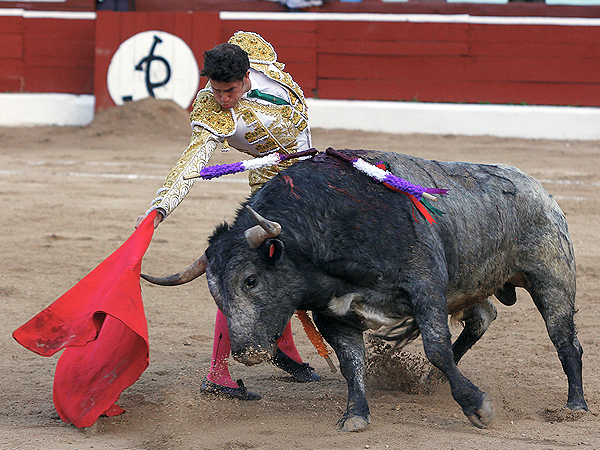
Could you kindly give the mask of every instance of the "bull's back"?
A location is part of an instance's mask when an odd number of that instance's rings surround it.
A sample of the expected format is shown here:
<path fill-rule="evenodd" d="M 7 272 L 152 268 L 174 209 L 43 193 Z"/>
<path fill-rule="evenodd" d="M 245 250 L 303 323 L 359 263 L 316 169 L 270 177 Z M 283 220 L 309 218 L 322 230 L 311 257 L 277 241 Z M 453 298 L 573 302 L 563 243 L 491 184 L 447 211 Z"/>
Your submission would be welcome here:
<path fill-rule="evenodd" d="M 464 162 L 444 162 L 428 160 L 400 154 L 369 154 L 368 159 L 388 158 L 394 173 L 414 183 L 429 187 L 448 188 L 450 193 L 446 196 L 440 196 L 435 206 L 447 213 L 429 228 L 442 242 L 450 279 L 449 291 L 484 296 L 492 295 L 508 278 L 518 272 L 529 272 L 542 265 L 553 266 L 552 261 L 559 259 L 565 262 L 560 276 L 573 277 L 575 268 L 571 241 L 566 220 L 558 204 L 536 179 L 516 168 L 503 164 L 479 164 Z"/>
<path fill-rule="evenodd" d="M 373 164 L 382 161 L 389 163 L 392 173 L 412 183 L 428 187 L 449 189 L 449 196 L 439 196 L 435 206 L 449 214 L 438 221 L 440 228 L 455 221 L 470 229 L 469 234 L 475 229 L 486 228 L 489 234 L 489 226 L 495 223 L 513 227 L 528 228 L 528 223 L 533 220 L 537 221 L 557 213 L 562 216 L 560 209 L 556 203 L 537 180 L 517 168 L 503 164 L 479 164 L 467 162 L 447 162 L 425 159 L 398 153 L 370 151 L 357 151 L 357 155 Z M 475 227 L 469 227 L 468 223 L 473 223 Z"/>
<path fill-rule="evenodd" d="M 495 165 L 427 160 L 398 153 L 358 150 L 345 153 L 362 158 L 372 164 L 387 162 L 392 173 L 412 183 L 428 187 L 449 189 L 449 195 L 439 196 L 434 206 L 446 213 L 441 217 L 435 216 L 437 224 L 429 224 L 416 210 L 404 195 L 387 189 L 344 161 L 323 155 L 295 164 L 270 182 L 258 193 L 265 205 L 277 205 L 274 209 L 265 213 L 288 223 L 293 230 L 311 230 L 318 226 L 318 240 L 308 236 L 311 257 L 326 260 L 360 258 L 369 260 L 374 267 L 379 259 L 391 259 L 387 255 L 394 254 L 398 264 L 406 264 L 401 254 L 412 252 L 416 242 L 429 242 L 430 258 L 447 267 L 451 285 L 458 289 L 471 289 L 483 280 L 489 290 L 508 277 L 509 272 L 532 262 L 525 260 L 534 254 L 533 248 L 551 247 L 557 243 L 563 247 L 570 247 L 566 222 L 557 204 L 535 179 L 516 168 L 501 164 Z"/>
<path fill-rule="evenodd" d="M 536 180 L 519 169 L 503 164 L 492 165 L 463 162 L 440 162 L 397 153 L 371 151 L 347 151 L 373 164 L 386 161 L 394 174 L 412 183 L 428 187 L 449 189 L 449 195 L 439 196 L 434 206 L 446 213 L 441 217 L 435 216 L 436 224 L 430 224 L 419 215 L 404 195 L 386 189 L 345 162 L 322 156 L 294 166 L 287 171 L 297 182 L 307 177 L 306 189 L 313 191 L 315 197 L 304 213 L 320 224 L 327 223 L 324 233 L 327 244 L 321 251 L 325 258 L 336 258 L 336 251 L 346 259 L 353 256 L 348 249 L 356 249 L 356 257 L 366 257 L 374 268 L 377 259 L 388 255 L 412 252 L 416 242 L 428 242 L 428 257 L 448 273 L 449 291 L 485 296 L 490 295 L 513 273 L 535 264 L 539 258 L 555 258 L 549 252 L 553 248 L 564 248 L 566 254 L 570 252 L 571 244 L 565 219 L 558 205 Z M 396 256 L 399 265 L 408 264 L 401 256 Z M 298 185 L 294 195 L 298 195 L 301 189 Z M 301 200 L 294 208 L 303 206 Z M 351 236 L 345 233 L 350 228 Z M 353 239 L 354 245 L 347 245 Z"/>

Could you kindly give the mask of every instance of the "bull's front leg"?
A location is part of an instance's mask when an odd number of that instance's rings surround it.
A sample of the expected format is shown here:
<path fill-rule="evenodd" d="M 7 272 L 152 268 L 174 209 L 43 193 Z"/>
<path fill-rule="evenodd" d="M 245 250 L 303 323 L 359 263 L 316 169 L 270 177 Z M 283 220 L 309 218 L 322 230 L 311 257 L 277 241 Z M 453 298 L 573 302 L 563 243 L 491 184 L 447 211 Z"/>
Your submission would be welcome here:
<path fill-rule="evenodd" d="M 370 422 L 370 416 L 369 407 L 366 399 L 365 378 L 365 347 L 361 330 L 322 314 L 312 313 L 315 323 L 321 333 L 334 350 L 340 363 L 340 370 L 347 382 L 348 390 L 348 397 L 347 410 L 338 422 L 338 427 L 343 431 L 363 431 Z"/>
<path fill-rule="evenodd" d="M 431 363 L 444 373 L 449 381 L 453 397 L 461 407 L 464 413 L 473 425 L 482 428 L 490 424 L 493 419 L 493 410 L 492 403 L 487 394 L 481 391 L 460 372 L 456 365 L 452 348 L 450 331 L 448 326 L 446 301 L 444 296 L 440 295 L 437 300 L 430 295 L 413 299 L 413 313 L 421 332 L 424 349 L 426 356 Z"/>

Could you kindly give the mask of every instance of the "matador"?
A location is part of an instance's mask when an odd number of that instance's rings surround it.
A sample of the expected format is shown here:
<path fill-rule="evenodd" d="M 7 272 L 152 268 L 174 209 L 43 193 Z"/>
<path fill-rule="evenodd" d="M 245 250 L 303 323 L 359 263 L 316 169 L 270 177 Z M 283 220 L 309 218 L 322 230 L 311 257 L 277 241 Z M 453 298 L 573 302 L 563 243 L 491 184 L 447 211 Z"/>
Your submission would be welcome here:
<path fill-rule="evenodd" d="M 226 42 L 204 53 L 204 67 L 201 74 L 210 80 L 205 88 L 198 92 L 190 117 L 192 132 L 190 143 L 167 177 L 146 214 L 153 210 L 158 210 L 156 226 L 178 206 L 191 189 L 195 179 L 184 179 L 185 176 L 197 173 L 206 166 L 219 145 L 226 152 L 230 147 L 256 157 L 276 152 L 287 154 L 310 149 L 311 139 L 306 101 L 302 89 L 284 69 L 284 65 L 278 61 L 274 48 L 258 34 L 239 31 Z M 202 386 L 203 392 L 247 400 L 257 400 L 261 396 L 247 390 L 240 379 L 235 383 L 229 373 L 228 360 L 230 353 L 229 335 L 225 316 L 218 310 L 216 322 L 211 366 Z M 289 323 L 278 343 L 278 350 L 273 360 L 274 364 L 292 375 L 295 380 L 303 382 L 316 381 L 320 378 L 308 364 L 303 362 L 294 344 Z M 295 160 L 286 160 L 277 165 L 250 171 L 249 183 L 253 193 L 277 173 L 292 164 Z"/>

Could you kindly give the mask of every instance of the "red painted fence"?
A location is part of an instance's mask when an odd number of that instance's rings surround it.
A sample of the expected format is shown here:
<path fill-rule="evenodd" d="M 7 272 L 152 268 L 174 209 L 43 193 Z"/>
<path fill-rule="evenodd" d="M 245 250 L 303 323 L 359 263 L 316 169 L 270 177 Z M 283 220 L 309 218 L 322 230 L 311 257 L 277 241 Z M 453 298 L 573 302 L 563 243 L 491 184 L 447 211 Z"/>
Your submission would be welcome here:
<path fill-rule="evenodd" d="M 93 19 L 59 19 L 24 15 L 0 16 L 0 92 L 69 92 L 77 94 L 95 94 L 98 110 L 114 105 L 106 85 L 106 75 L 111 59 L 123 41 L 139 32 L 150 30 L 165 31 L 183 39 L 193 52 L 201 68 L 203 51 L 227 39 L 237 30 L 256 31 L 273 44 L 279 57 L 310 98 L 442 102 L 497 103 L 600 106 L 600 19 L 592 17 L 577 19 L 538 17 L 528 17 L 525 24 L 517 24 L 514 17 L 465 15 L 462 19 L 449 14 L 411 15 L 400 17 L 390 14 L 382 21 L 379 15 L 370 21 L 348 13 L 342 21 L 325 13 L 305 13 L 300 20 L 292 20 L 299 14 L 273 14 L 264 21 L 239 13 L 211 11 L 131 12 L 120 13 L 101 11 Z"/>
<path fill-rule="evenodd" d="M 94 89 L 93 79 L 94 69 L 95 25 L 95 12 L 75 13 L 72 19 L 53 18 L 48 14 L 34 14 L 28 17 L 23 15 L 0 16 L 0 92 L 51 92 L 81 94 L 92 94 Z"/>
<path fill-rule="evenodd" d="M 572 27 L 568 26 L 449 23 L 389 23 L 340 22 L 333 24 L 319 23 L 317 27 L 317 92 L 320 97 L 335 99 L 343 98 L 385 100 L 413 100 L 430 102 L 511 103 L 576 105 L 600 105 L 600 27 Z"/>

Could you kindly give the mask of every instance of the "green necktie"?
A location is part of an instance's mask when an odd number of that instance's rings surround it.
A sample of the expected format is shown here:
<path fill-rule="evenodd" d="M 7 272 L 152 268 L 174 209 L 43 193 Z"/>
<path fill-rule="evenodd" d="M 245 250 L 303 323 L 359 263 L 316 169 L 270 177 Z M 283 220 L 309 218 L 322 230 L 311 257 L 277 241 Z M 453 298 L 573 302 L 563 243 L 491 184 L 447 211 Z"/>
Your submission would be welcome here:
<path fill-rule="evenodd" d="M 259 98 L 261 99 L 277 105 L 290 105 L 287 101 L 278 97 L 265 93 L 259 91 L 255 89 L 248 92 L 246 97 L 255 98 Z"/>

